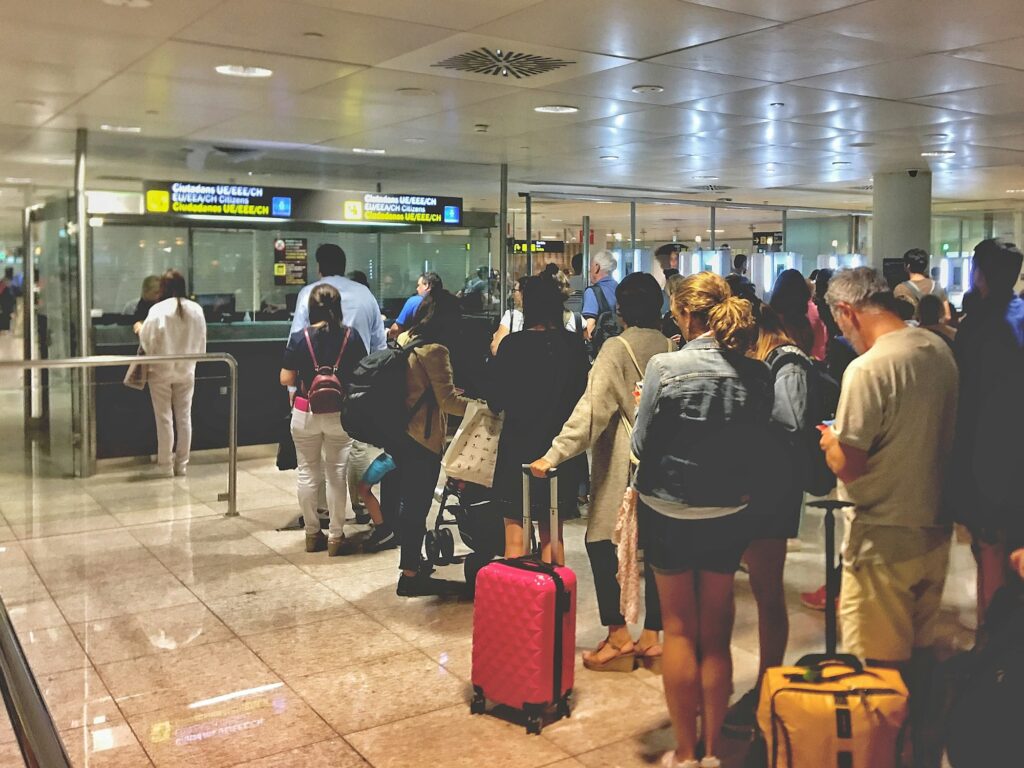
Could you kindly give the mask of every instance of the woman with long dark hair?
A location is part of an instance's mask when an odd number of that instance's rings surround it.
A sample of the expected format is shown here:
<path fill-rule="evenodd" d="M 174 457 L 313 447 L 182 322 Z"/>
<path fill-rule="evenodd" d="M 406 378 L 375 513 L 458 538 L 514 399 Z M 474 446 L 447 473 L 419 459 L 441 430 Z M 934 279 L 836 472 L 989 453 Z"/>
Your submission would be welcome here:
<path fill-rule="evenodd" d="M 147 378 L 153 406 L 157 435 L 157 477 L 185 476 L 190 456 L 191 436 L 191 408 L 195 385 L 195 363 L 191 361 L 149 365 Z M 206 325 L 201 306 L 187 298 L 187 290 L 184 276 L 176 270 L 169 270 L 160 278 L 160 300 L 152 306 L 139 332 L 140 344 L 147 355 L 201 354 L 206 352 Z"/>
<path fill-rule="evenodd" d="M 562 429 L 586 388 L 589 365 L 582 338 L 564 329 L 563 298 L 555 282 L 546 275 L 526 278 L 523 283 L 524 330 L 504 339 L 493 361 L 493 384 L 488 403 L 493 412 L 506 414 L 499 444 L 493 490 L 494 499 L 501 505 L 505 519 L 506 558 L 525 554 L 528 538 L 523 531 L 522 465 L 531 463 L 548 450 Z M 542 548 L 546 561 L 564 563 L 563 551 L 550 552 L 548 481 L 531 479 L 531 517 L 539 523 Z M 576 490 L 586 468 L 578 456 L 559 467 L 559 521 L 577 516 Z"/>
<path fill-rule="evenodd" d="M 336 375 L 343 384 L 367 352 L 359 334 L 344 325 L 340 294 L 334 286 L 323 282 L 313 288 L 308 302 L 309 326 L 291 336 L 287 345 L 280 375 L 281 386 L 299 387 L 293 403 L 291 427 L 297 458 L 297 495 L 305 527 L 307 552 L 327 550 L 330 557 L 347 553 L 344 534 L 344 523 L 347 506 L 347 463 L 352 441 L 342 426 L 338 413 L 312 413 L 307 397 L 318 367 L 337 365 Z M 321 530 L 317 510 L 317 498 L 326 478 L 329 517 L 329 534 L 326 538 Z"/>
<path fill-rule="evenodd" d="M 407 345 L 412 347 L 408 360 L 406 406 L 411 414 L 403 443 L 393 450 L 396 465 L 394 485 L 400 489 L 399 528 L 401 542 L 400 575 L 396 594 L 406 597 L 436 595 L 457 590 L 457 585 L 432 578 L 421 569 L 421 553 L 427 517 L 440 473 L 448 415 L 464 416 L 469 401 L 455 388 L 449 350 L 458 337 L 461 310 L 458 299 L 442 288 L 426 295 L 415 314 Z"/>

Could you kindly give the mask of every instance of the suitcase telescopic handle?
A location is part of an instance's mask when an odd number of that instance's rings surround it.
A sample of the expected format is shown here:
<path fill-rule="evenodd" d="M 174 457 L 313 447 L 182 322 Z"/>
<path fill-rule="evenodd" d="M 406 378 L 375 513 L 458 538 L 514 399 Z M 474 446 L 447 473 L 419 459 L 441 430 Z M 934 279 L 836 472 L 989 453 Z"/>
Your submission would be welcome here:
<path fill-rule="evenodd" d="M 826 588 L 825 609 L 826 639 L 826 656 L 835 657 L 837 652 L 838 625 L 836 611 L 836 600 L 838 599 L 839 585 L 837 566 L 835 560 L 835 512 L 841 509 L 852 506 L 851 502 L 833 499 L 823 499 L 808 502 L 806 506 L 824 509 L 826 577 L 825 584 Z"/>
<path fill-rule="evenodd" d="M 558 532 L 558 495 L 557 491 L 558 485 L 558 467 L 551 467 L 545 473 L 550 482 L 550 512 L 549 527 L 553 554 L 555 546 L 559 543 Z M 530 532 L 532 524 L 530 504 L 530 479 L 532 475 L 529 464 L 522 464 L 523 480 L 523 528 L 524 542 L 529 540 Z"/>

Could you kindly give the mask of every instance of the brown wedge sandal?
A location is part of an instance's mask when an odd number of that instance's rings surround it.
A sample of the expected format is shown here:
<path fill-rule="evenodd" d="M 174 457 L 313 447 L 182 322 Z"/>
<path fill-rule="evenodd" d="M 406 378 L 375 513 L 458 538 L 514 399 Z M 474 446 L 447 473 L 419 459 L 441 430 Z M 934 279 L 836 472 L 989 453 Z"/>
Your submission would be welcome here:
<path fill-rule="evenodd" d="M 635 647 L 621 648 L 615 645 L 606 639 L 600 643 L 595 651 L 584 652 L 582 658 L 584 667 L 592 671 L 607 672 L 631 672 L 635 669 L 637 660 Z M 596 660 L 595 657 L 607 646 L 611 647 L 617 654 L 604 660 Z"/>
<path fill-rule="evenodd" d="M 657 643 L 645 648 L 636 647 L 635 652 L 637 663 L 657 675 L 662 674 L 662 659 L 663 649 L 661 643 Z"/>

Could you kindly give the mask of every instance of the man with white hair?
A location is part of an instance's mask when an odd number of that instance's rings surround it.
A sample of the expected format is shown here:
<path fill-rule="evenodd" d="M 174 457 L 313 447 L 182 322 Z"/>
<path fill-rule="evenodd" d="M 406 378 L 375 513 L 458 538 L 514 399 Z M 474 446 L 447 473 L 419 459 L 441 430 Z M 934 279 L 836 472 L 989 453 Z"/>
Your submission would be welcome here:
<path fill-rule="evenodd" d="M 829 284 L 826 299 L 842 332 L 860 355 L 846 369 L 834 424 L 822 428 L 821 447 L 838 481 L 838 496 L 851 502 L 843 550 L 843 571 L 839 613 L 846 650 L 870 662 L 900 669 L 910 689 L 911 724 L 916 738 L 930 674 L 930 647 L 937 638 L 939 611 L 949 561 L 951 527 L 941 514 L 943 482 L 950 459 L 957 407 L 958 371 L 949 345 L 928 330 L 906 326 L 897 313 L 896 299 L 885 280 L 873 269 L 862 267 L 838 271 Z"/>
<path fill-rule="evenodd" d="M 582 315 L 586 323 L 584 331 L 584 336 L 587 340 L 591 339 L 600 316 L 608 312 L 614 313 L 616 302 L 615 292 L 618 285 L 612 274 L 618 266 L 616 258 L 606 250 L 602 250 L 592 255 L 590 267 L 590 280 L 591 284 L 584 293 Z"/>

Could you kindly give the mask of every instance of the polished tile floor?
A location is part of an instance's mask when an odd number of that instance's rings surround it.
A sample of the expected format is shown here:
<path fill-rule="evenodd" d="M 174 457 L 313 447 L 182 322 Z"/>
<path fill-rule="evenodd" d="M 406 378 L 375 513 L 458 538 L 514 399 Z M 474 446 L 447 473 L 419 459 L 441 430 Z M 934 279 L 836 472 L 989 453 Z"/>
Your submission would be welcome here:
<path fill-rule="evenodd" d="M 427 762 L 455 766 L 642 766 L 671 744 L 660 679 L 645 671 L 602 675 L 579 668 L 573 718 L 547 726 L 540 737 L 527 737 L 520 726 L 494 717 L 469 716 L 471 603 L 396 597 L 397 552 L 328 559 L 325 554 L 305 554 L 301 531 L 277 532 L 295 513 L 293 472 L 278 472 L 267 449 L 245 449 L 239 471 L 240 518 L 227 519 L 216 496 L 225 488 L 225 466 L 219 453 L 197 456 L 186 479 L 143 479 L 141 465 L 106 465 L 90 480 L 28 478 L 0 469 L 0 590 L 71 757 L 79 766 L 420 766 Z M 821 583 L 820 518 L 806 515 L 802 550 L 790 553 L 786 576 L 792 614 L 791 656 L 820 647 L 823 618 L 799 606 L 796 593 Z M 966 547 L 957 546 L 946 596 L 949 644 L 967 645 L 974 571 Z M 579 647 L 589 648 L 602 637 L 583 540 L 583 521 L 568 526 L 569 563 L 580 577 Z M 736 691 L 743 692 L 753 681 L 757 658 L 756 626 L 749 586 L 740 574 L 734 647 Z M 0 765 L 20 765 L 11 731 L 0 725 Z"/>

